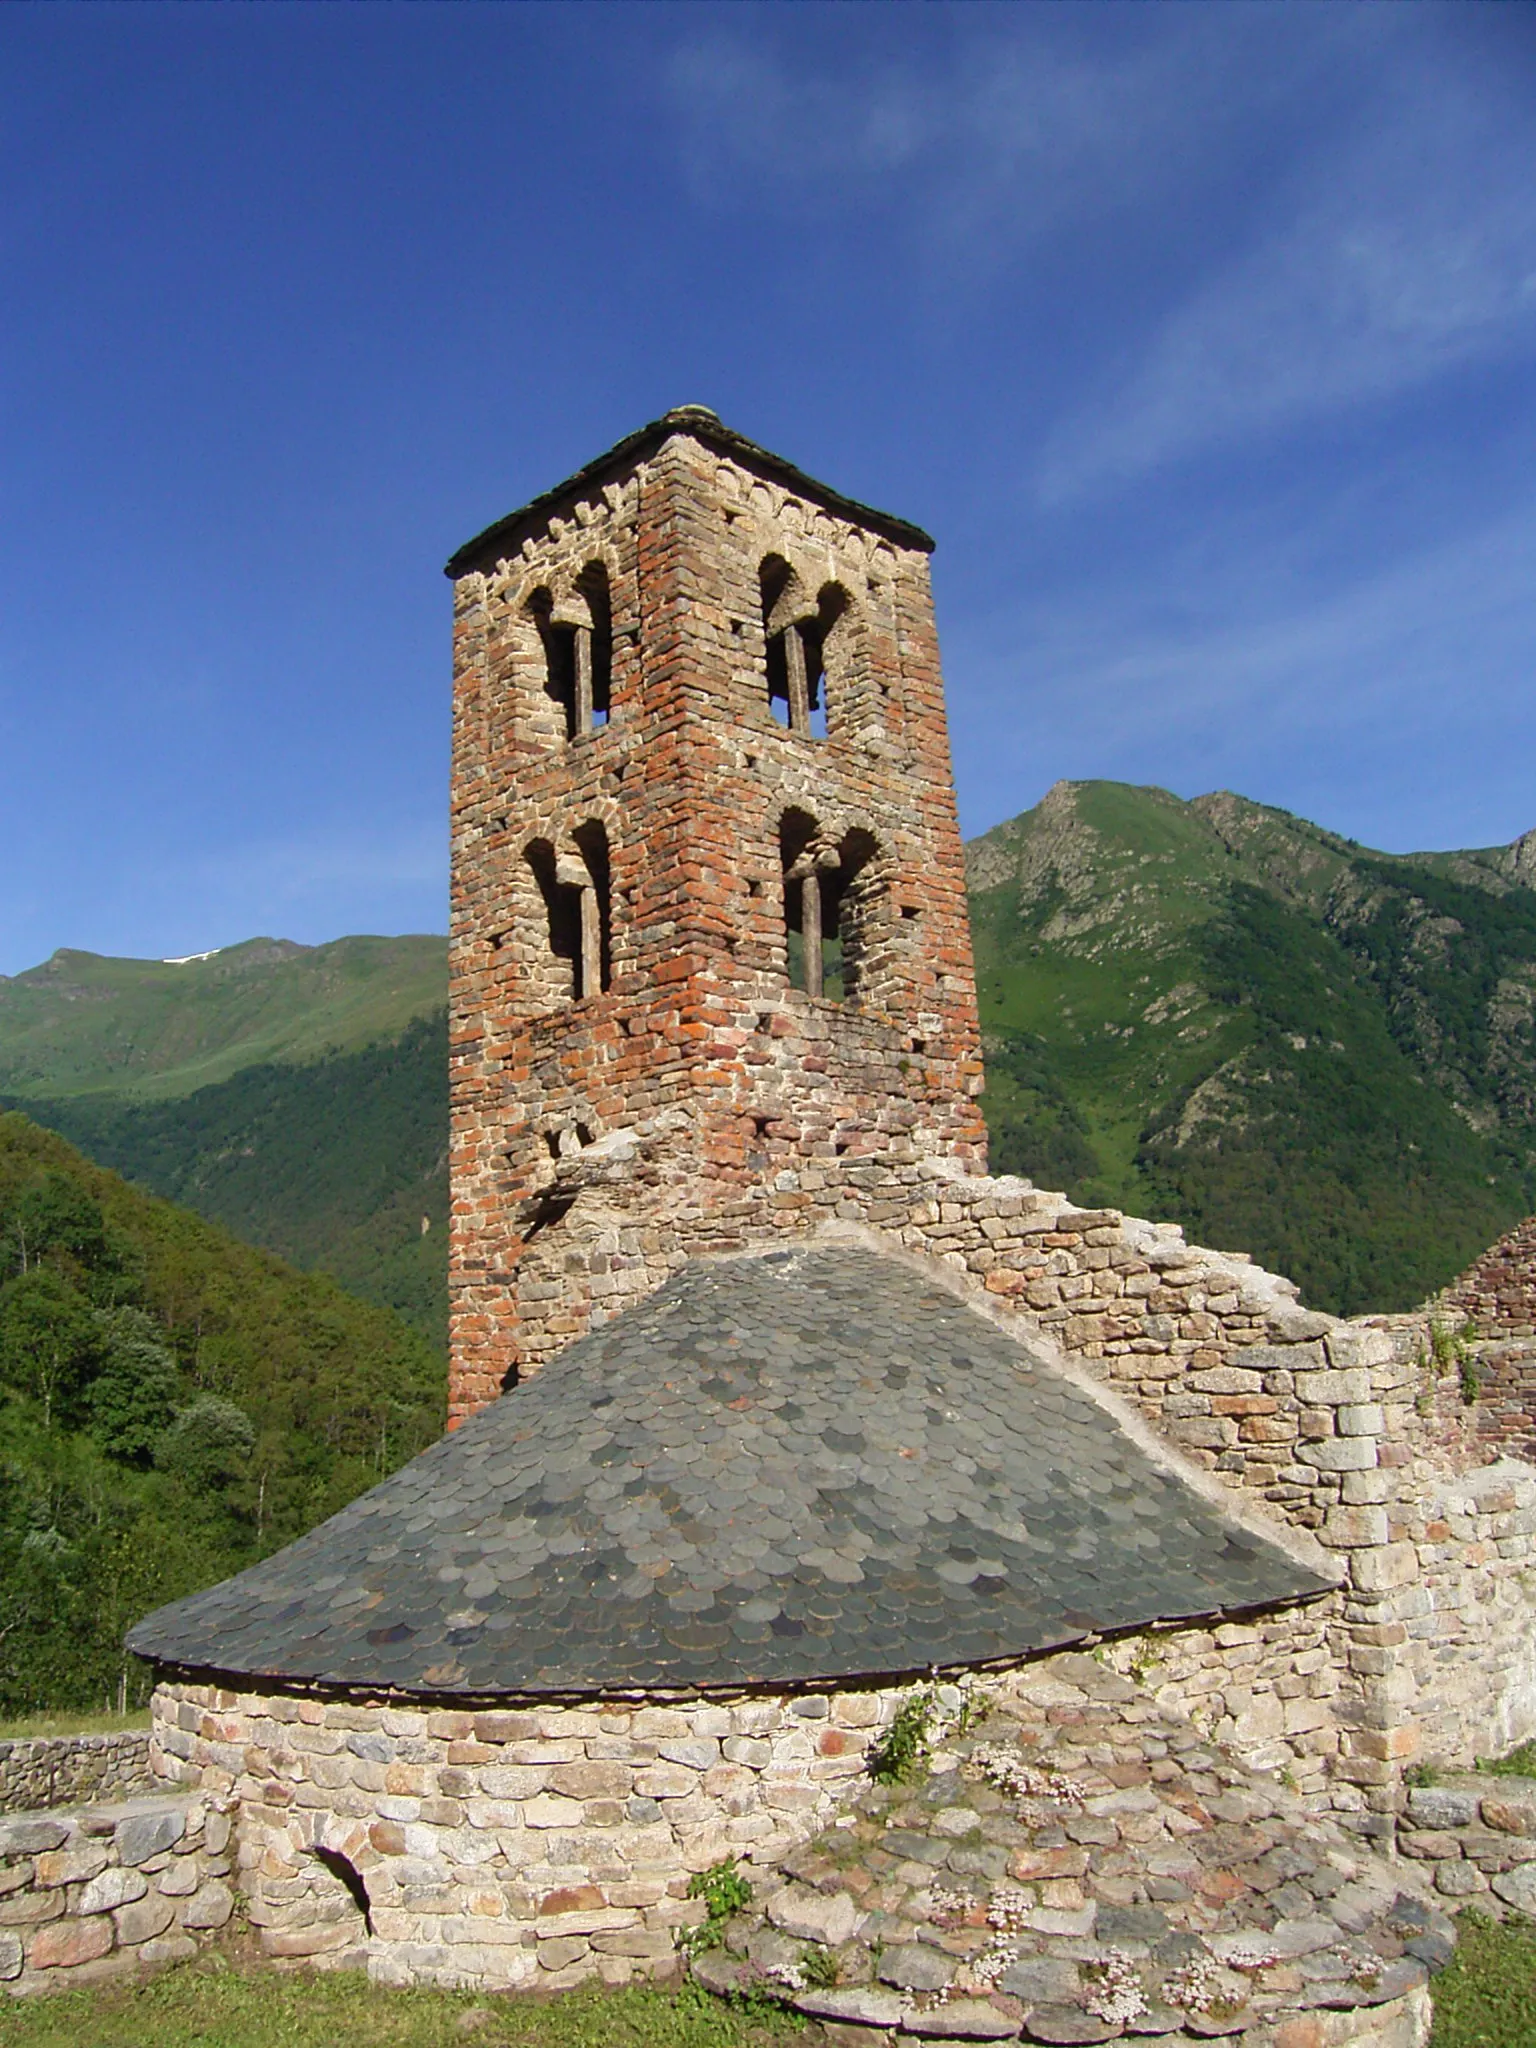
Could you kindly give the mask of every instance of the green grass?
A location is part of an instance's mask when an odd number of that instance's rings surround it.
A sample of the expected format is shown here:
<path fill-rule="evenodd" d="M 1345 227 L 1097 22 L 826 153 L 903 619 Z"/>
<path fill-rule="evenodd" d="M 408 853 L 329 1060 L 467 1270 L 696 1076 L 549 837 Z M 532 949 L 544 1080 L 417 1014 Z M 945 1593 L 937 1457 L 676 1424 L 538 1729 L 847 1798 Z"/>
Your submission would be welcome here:
<path fill-rule="evenodd" d="M 1458 1919 L 1459 1946 L 1455 1961 L 1434 1980 L 1432 1990 L 1435 2018 L 1430 2048 L 1529 2048 L 1536 2039 L 1536 1930 L 1527 1922 L 1508 1921 L 1503 1926 L 1471 1910 Z"/>
<path fill-rule="evenodd" d="M 396 1991 L 374 1988 L 358 1973 L 279 1972 L 257 1963 L 234 1963 L 217 1953 L 144 1982 L 0 2004 L 0 2043 L 5 2048 L 219 2048 L 487 2048 L 774 2048 L 805 2037 L 806 2028 L 791 2016 L 741 2014 L 690 1987 L 677 1994 L 643 1986 L 612 1993 L 590 1986 L 548 1999 L 431 1990 Z"/>
<path fill-rule="evenodd" d="M 1504 1757 L 1491 1759 L 1479 1759 L 1476 1766 L 1477 1770 L 1486 1774 L 1532 1779 L 1536 1777 L 1536 1741 L 1527 1741 Z"/>
<path fill-rule="evenodd" d="M 109 1713 L 97 1714 L 47 1713 L 12 1719 L 0 1718 L 0 1741 L 69 1735 L 111 1733 L 130 1731 L 148 1731 L 150 1724 L 148 1709 L 122 1714 Z"/>

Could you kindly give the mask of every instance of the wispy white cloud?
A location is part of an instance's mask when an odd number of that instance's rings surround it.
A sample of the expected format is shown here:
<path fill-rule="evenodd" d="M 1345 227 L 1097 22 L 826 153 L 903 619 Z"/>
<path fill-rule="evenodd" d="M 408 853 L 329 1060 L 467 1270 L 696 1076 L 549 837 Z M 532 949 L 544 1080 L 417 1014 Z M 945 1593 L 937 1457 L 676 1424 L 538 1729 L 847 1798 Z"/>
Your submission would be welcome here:
<path fill-rule="evenodd" d="M 1452 367 L 1536 346 L 1536 138 L 1529 126 L 1499 125 L 1485 103 L 1451 81 L 1436 92 L 1412 89 L 1421 82 L 1400 77 L 1376 105 L 1362 131 L 1320 153 L 1278 192 L 1269 228 L 1173 312 L 1119 390 L 1056 428 L 1037 479 L 1047 501 L 1145 471 L 1169 459 L 1395 396 Z"/>
<path fill-rule="evenodd" d="M 1278 763 L 1297 792 L 1329 790 L 1335 809 L 1320 821 L 1386 846 L 1500 843 L 1536 822 L 1536 715 L 1528 681 L 1536 666 L 1535 499 L 1481 528 L 1340 585 L 1331 594 L 1246 587 L 1207 593 L 1205 613 L 1169 623 L 1166 595 L 1122 588 L 994 620 L 987 640 L 951 635 L 947 664 L 957 684 L 956 748 L 972 831 L 1036 800 L 1041 777 L 1090 775 L 1166 784 L 1187 794 L 1225 785 L 1256 795 L 1272 789 Z M 1469 756 L 1480 764 L 1476 775 L 1447 771 Z"/>
<path fill-rule="evenodd" d="M 1136 8 L 1119 25 L 1133 31 L 1071 46 L 1051 32 L 1050 10 L 978 10 L 926 65 L 907 49 L 899 60 L 861 54 L 829 69 L 826 43 L 712 25 L 679 45 L 667 77 L 695 197 L 706 205 L 751 203 L 835 216 L 886 203 L 902 214 L 932 256 L 987 269 L 1052 231 L 1096 213 L 1151 201 L 1250 109 L 1296 87 L 1325 63 L 1337 35 L 1326 20 L 1308 42 L 1282 36 L 1260 10 L 1237 37 L 1194 11 L 1166 10 L 1151 34 L 1137 33 Z M 793 12 L 780 10 L 774 26 L 793 25 Z"/>

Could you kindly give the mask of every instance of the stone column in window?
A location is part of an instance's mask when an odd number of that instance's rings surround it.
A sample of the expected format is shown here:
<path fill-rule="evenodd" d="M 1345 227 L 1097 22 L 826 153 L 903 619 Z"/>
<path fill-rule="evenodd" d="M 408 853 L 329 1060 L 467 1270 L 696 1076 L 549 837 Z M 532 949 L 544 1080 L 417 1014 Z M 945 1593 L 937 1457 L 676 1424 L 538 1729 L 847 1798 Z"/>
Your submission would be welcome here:
<path fill-rule="evenodd" d="M 805 993 L 814 998 L 822 995 L 822 906 L 819 874 L 813 860 L 803 862 L 799 881 Z"/>
<path fill-rule="evenodd" d="M 803 734 L 810 730 L 810 715 L 804 644 L 797 623 L 785 626 L 782 636 L 786 661 L 788 697 L 788 723 L 791 731 Z"/>
<path fill-rule="evenodd" d="M 593 664 L 592 633 L 590 627 L 579 625 L 574 630 L 575 703 L 574 708 L 574 728 L 576 734 L 587 734 L 593 729 Z"/>

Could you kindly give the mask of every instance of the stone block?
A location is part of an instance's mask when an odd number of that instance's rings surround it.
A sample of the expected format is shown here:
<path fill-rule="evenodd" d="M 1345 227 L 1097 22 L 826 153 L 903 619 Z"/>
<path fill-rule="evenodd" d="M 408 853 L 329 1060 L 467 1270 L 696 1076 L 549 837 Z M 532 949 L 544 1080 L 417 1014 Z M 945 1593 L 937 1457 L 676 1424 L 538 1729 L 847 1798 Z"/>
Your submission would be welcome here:
<path fill-rule="evenodd" d="M 137 1951 L 137 1959 L 147 1967 L 162 1967 L 188 1960 L 198 1953 L 196 1941 L 191 1936 L 175 1933 L 156 1937 L 144 1943 Z"/>
<path fill-rule="evenodd" d="M 106 1849 L 94 1844 L 42 1853 L 34 1861 L 34 1879 L 39 1886 L 50 1887 L 87 1882 L 105 1869 L 108 1859 Z"/>
<path fill-rule="evenodd" d="M 19 1936 L 7 1933 L 0 1933 L 0 1981 L 8 1981 L 20 1975 L 23 1964 L 23 1945 Z"/>
<path fill-rule="evenodd" d="M 78 1909 L 83 1915 L 112 1910 L 144 1897 L 148 1889 L 148 1879 L 137 1869 L 104 1869 L 86 1885 L 78 1902 Z"/>
<path fill-rule="evenodd" d="M 225 1926 L 233 1912 L 234 1898 L 230 1888 L 221 1881 L 214 1879 L 202 1885 L 192 1897 L 181 1915 L 182 1924 L 189 1928 L 211 1930 Z"/>
<path fill-rule="evenodd" d="M 117 1825 L 114 1832 L 118 1861 L 125 1866 L 135 1866 L 148 1862 L 153 1856 L 169 1849 L 181 1838 L 185 1823 L 185 1812 L 177 1808 L 164 1808 L 127 1815 Z"/>
<path fill-rule="evenodd" d="M 937 1991 L 953 1982 L 957 1967 L 955 1959 L 934 1948 L 919 1943 L 903 1943 L 884 1950 L 877 1967 L 877 1976 L 881 1982 L 904 1990 Z"/>
<path fill-rule="evenodd" d="M 1523 1798 L 1517 1796 L 1483 1797 L 1480 1808 L 1481 1817 L 1486 1827 L 1506 1834 L 1525 1837 L 1536 1837 L 1536 1795 L 1529 1795 Z"/>
<path fill-rule="evenodd" d="M 1370 1403 L 1373 1391 L 1370 1372 L 1365 1368 L 1344 1369 L 1328 1369 L 1312 1372 L 1296 1372 L 1295 1391 L 1298 1399 L 1306 1406 L 1355 1407 Z"/>
<path fill-rule="evenodd" d="M 7 1821 L 0 1820 L 0 1857 L 29 1856 L 58 1849 L 68 1838 L 69 1830 L 65 1824 L 54 1820 L 30 1816 Z"/>
<path fill-rule="evenodd" d="M 766 1910 L 769 1921 L 782 1932 L 798 1939 L 815 1941 L 834 1949 L 851 1938 L 858 1914 L 847 1892 L 824 1894 L 799 1885 L 789 1885 L 769 1898 Z"/>
<path fill-rule="evenodd" d="M 176 1910 L 172 1901 L 156 1893 L 129 1903 L 118 1909 L 114 1917 L 119 1943 L 124 1946 L 134 1946 L 163 1934 L 173 1923 Z"/>
<path fill-rule="evenodd" d="M 32 1941 L 27 1956 L 28 1970 L 39 1972 L 57 1968 L 73 1968 L 107 1955 L 114 1945 L 114 1930 L 111 1920 L 104 1916 L 58 1920 L 42 1928 Z"/>

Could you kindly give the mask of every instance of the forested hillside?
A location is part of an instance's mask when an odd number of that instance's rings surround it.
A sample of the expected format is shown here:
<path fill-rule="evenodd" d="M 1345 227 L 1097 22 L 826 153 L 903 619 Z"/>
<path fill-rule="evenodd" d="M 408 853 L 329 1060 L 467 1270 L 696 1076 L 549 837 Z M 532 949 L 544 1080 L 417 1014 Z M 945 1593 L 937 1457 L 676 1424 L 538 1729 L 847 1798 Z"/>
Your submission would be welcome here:
<path fill-rule="evenodd" d="M 995 1171 L 1020 1171 L 1086 1199 L 1180 1220 L 1198 1240 L 1245 1251 L 1298 1280 L 1307 1301 L 1342 1313 L 1407 1306 L 1439 1286 L 1536 1201 L 1536 837 L 1484 852 L 1422 856 L 1379 855 L 1291 816 L 1223 793 L 1185 803 L 1164 791 L 1107 783 L 1058 784 L 1038 806 L 968 847 Z"/>
<path fill-rule="evenodd" d="M 430 1346 L 392 1314 L 353 1300 L 326 1277 L 299 1274 L 198 1217 L 134 1188 L 82 1158 L 60 1138 L 14 1113 L 0 1116 L 0 1714 L 141 1698 L 145 1679 L 120 1649 L 124 1628 L 155 1605 L 220 1578 L 289 1541 L 432 1441 L 444 1423 L 443 1372 Z"/>
<path fill-rule="evenodd" d="M 1255 1256 L 1297 1279 L 1309 1301 L 1341 1312 L 1406 1307 L 1441 1285 L 1514 1220 L 1536 1209 L 1536 833 L 1507 848 L 1410 856 L 1380 855 L 1289 815 L 1222 792 L 1186 803 L 1164 791 L 1100 782 L 1057 785 L 1039 805 L 967 847 L 995 1170 L 1025 1172 L 1080 1199 L 1181 1221 L 1195 1238 Z M 446 940 L 347 939 L 310 950 L 262 940 L 186 966 L 66 953 L 0 987 L 0 1094 L 128 1176 L 408 1317 L 442 1353 L 446 1316 Z"/>
<path fill-rule="evenodd" d="M 133 1102 L 103 1093 L 25 1103 L 30 1116 L 59 1132 L 98 1162 L 304 1267 L 326 1270 L 362 1299 L 395 1309 L 445 1355 L 448 1101 L 446 1012 L 414 1020 L 397 1039 L 303 1063 L 262 1063 L 180 1098 Z"/>

